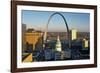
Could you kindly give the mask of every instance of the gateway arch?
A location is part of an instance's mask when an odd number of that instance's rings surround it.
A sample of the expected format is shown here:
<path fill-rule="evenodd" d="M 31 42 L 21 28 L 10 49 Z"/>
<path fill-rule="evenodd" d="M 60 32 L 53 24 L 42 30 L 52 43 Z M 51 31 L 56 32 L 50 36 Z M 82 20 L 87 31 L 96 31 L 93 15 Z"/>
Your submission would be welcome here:
<path fill-rule="evenodd" d="M 61 13 L 57 12 L 54 13 L 50 16 L 46 25 L 46 29 L 44 35 L 44 43 L 47 42 L 47 34 L 48 26 L 50 21 L 54 15 L 60 15 L 63 19 L 66 26 L 68 37 L 68 44 L 69 42 L 68 46 L 70 49 L 71 45 L 70 34 L 69 35 L 70 32 L 67 22 L 65 18 Z"/>

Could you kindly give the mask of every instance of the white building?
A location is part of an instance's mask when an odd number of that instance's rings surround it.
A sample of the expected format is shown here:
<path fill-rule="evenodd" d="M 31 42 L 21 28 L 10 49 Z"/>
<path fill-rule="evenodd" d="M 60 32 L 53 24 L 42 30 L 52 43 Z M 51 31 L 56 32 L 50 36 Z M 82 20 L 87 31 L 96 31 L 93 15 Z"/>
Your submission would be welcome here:
<path fill-rule="evenodd" d="M 90 42 L 86 39 L 83 39 L 84 43 L 84 48 L 88 48 L 89 46 L 88 42 L 89 43 Z"/>
<path fill-rule="evenodd" d="M 61 40 L 60 42 L 59 36 L 57 37 L 56 48 L 55 47 L 56 51 L 60 51 L 58 52 L 62 51 L 61 44 Z"/>
<path fill-rule="evenodd" d="M 71 34 L 71 38 L 72 40 L 76 40 L 77 38 L 77 30 L 76 29 L 72 29 Z"/>

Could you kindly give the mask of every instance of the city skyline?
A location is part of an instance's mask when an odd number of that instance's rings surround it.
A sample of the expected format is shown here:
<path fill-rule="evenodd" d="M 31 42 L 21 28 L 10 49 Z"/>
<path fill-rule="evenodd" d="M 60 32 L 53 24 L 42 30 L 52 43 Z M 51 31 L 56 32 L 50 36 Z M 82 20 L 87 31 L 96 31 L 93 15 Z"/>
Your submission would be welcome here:
<path fill-rule="evenodd" d="M 89 14 L 84 13 L 73 13 L 65 12 L 67 13 L 55 12 L 43 12 L 29 11 L 25 11 L 25 13 L 22 13 L 22 39 L 22 61 L 25 62 L 46 61 L 50 61 L 67 60 L 72 60 L 89 59 L 90 57 L 89 52 L 90 48 L 89 43 L 89 34 L 91 34 L 87 32 L 89 32 Z M 66 27 L 67 25 L 67 30 L 69 33 L 70 34 L 66 34 Z M 45 27 L 49 24 L 48 28 Z M 82 34 L 82 31 L 86 31 L 84 32 Z M 23 19 L 26 18 L 27 20 Z M 64 21 L 65 23 L 65 24 L 63 23 Z M 67 19 L 68 17 L 68 21 Z M 51 22 L 50 20 L 51 18 Z M 66 22 L 65 20 L 66 18 Z M 30 22 L 30 26 L 29 24 Z M 69 24 L 70 22 L 70 26 Z M 60 18 L 61 17 L 63 18 Z M 69 31 L 70 30 L 72 31 Z"/>
<path fill-rule="evenodd" d="M 22 10 L 22 23 L 25 24 L 26 24 L 27 28 L 34 28 L 35 30 L 39 30 L 38 29 L 42 31 L 45 31 L 46 27 L 45 29 L 48 20 L 50 16 L 51 15 L 55 12 L 47 11 L 49 12 L 45 11 L 38 11 L 26 10 Z M 79 13 L 65 12 L 60 12 L 65 18 L 68 24 L 70 30 L 74 28 L 78 30 L 80 32 L 89 32 L 90 31 L 90 27 L 89 29 L 90 25 L 90 21 L 89 23 L 90 19 L 90 14 L 88 13 Z M 60 15 L 57 15 L 53 16 L 53 17 L 50 22 L 48 28 L 48 32 L 66 32 L 66 26 L 61 16 Z"/>

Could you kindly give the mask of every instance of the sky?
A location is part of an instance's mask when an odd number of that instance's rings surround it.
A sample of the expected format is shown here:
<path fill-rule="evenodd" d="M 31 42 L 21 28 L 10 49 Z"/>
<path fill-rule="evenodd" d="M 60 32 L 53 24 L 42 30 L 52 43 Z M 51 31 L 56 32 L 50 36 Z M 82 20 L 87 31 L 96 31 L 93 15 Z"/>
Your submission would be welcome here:
<path fill-rule="evenodd" d="M 27 10 L 22 10 L 22 14 L 21 18 L 22 20 L 22 24 L 26 24 L 26 27 L 29 28 L 35 28 L 33 29 L 38 30 L 45 31 L 46 27 L 46 25 L 50 16 L 54 13 L 56 12 L 52 11 L 41 11 Z M 60 13 L 64 16 L 67 22 L 68 26 L 70 30 L 74 28 L 75 29 L 80 32 L 90 32 L 90 14 L 88 13 L 83 13 L 69 12 L 58 12 Z M 63 19 L 60 15 L 57 14 L 53 16 L 50 21 L 48 27 L 48 32 L 65 32 L 67 31 L 65 23 Z"/>

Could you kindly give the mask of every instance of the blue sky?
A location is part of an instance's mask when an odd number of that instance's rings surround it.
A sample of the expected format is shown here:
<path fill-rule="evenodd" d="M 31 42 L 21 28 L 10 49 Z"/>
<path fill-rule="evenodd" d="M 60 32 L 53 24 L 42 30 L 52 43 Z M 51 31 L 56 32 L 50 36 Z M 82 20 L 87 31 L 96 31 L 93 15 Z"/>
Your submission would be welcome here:
<path fill-rule="evenodd" d="M 40 30 L 44 31 L 46 27 L 47 22 L 51 14 L 52 16 L 52 14 L 56 12 L 46 11 L 41 11 L 27 10 L 22 10 L 22 23 L 25 24 L 26 24 L 27 28 L 34 28 L 36 30 Z M 76 29 L 80 32 L 89 32 L 90 30 L 90 14 L 88 13 L 78 13 L 72 12 L 74 13 L 70 12 L 60 12 L 65 18 L 68 24 L 70 30 L 74 28 L 75 29 Z M 60 32 L 66 32 L 66 26 L 64 22 L 64 21 L 60 15 L 54 15 L 51 20 L 48 27 L 48 31 L 57 32 L 57 31 Z"/>

